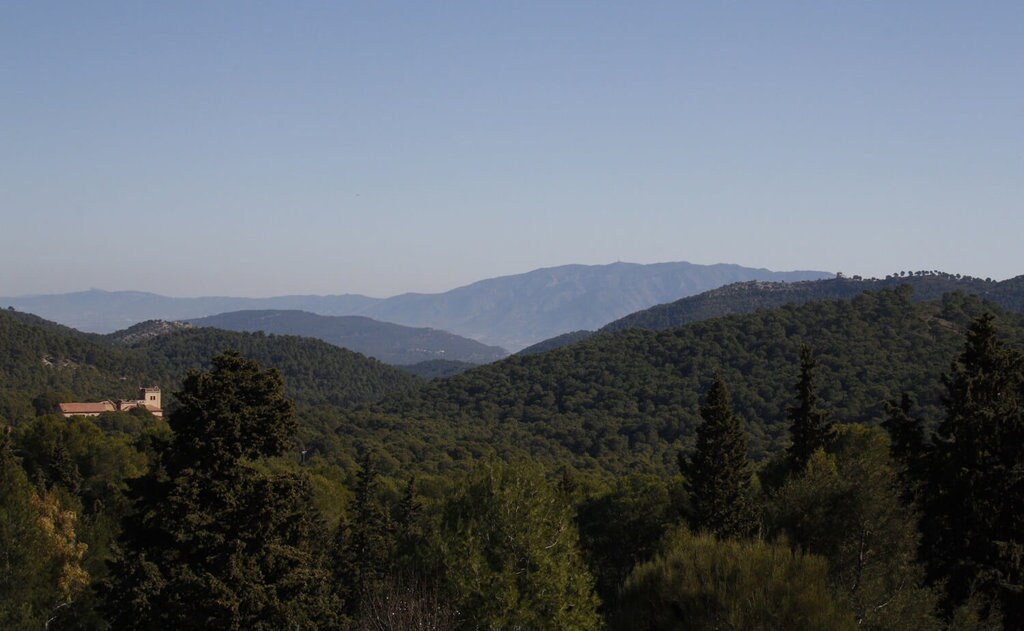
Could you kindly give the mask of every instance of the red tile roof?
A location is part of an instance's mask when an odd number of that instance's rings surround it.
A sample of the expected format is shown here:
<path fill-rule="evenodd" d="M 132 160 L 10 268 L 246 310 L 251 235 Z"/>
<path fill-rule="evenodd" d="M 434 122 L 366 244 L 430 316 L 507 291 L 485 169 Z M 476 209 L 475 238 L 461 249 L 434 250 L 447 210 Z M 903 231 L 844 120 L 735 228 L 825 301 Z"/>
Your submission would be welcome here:
<path fill-rule="evenodd" d="M 60 411 L 64 414 L 97 414 L 105 412 L 111 412 L 116 409 L 113 403 L 109 401 L 101 402 L 75 403 L 59 403 Z"/>

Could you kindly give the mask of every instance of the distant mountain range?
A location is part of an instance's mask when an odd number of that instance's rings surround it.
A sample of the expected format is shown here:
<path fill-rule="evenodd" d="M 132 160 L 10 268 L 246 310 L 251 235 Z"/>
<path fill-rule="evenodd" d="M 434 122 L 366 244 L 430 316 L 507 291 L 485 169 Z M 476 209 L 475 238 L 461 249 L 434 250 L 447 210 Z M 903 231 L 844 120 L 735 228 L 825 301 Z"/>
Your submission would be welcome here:
<path fill-rule="evenodd" d="M 192 325 L 229 330 L 303 336 L 316 338 L 338 346 L 362 353 L 391 365 L 410 365 L 432 360 L 443 359 L 474 364 L 490 363 L 508 355 L 503 349 L 432 328 L 416 328 L 382 322 L 363 316 L 325 316 L 297 310 L 251 310 L 226 313 L 187 321 Z"/>
<path fill-rule="evenodd" d="M 824 278 L 832 275 L 821 271 L 776 272 L 727 264 L 707 265 L 676 262 L 645 265 L 626 263 L 593 266 L 573 265 L 541 269 L 523 274 L 488 279 L 438 294 L 409 293 L 383 299 L 351 294 L 326 296 L 286 296 L 260 299 L 223 297 L 175 298 L 137 291 L 108 292 L 97 290 L 65 294 L 0 298 L 0 306 L 11 306 L 83 331 L 109 333 L 148 320 L 189 320 L 227 312 L 246 310 L 299 310 L 327 316 L 357 315 L 406 326 L 435 328 L 513 351 L 562 333 L 582 329 L 592 329 L 639 310 L 740 281 L 798 281 Z"/>

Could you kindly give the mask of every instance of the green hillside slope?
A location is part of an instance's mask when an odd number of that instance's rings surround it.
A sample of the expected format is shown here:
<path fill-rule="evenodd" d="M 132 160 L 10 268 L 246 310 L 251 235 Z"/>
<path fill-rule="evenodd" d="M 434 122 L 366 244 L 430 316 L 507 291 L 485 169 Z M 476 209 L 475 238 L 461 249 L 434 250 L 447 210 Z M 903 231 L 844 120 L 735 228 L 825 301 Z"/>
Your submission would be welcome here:
<path fill-rule="evenodd" d="M 347 405 L 375 400 L 388 393 L 413 387 L 420 381 L 409 374 L 353 352 L 313 339 L 232 332 L 201 328 L 184 329 L 151 338 L 134 346 L 118 346 L 116 335 L 110 338 L 80 333 L 29 315 L 0 310 L 0 414 L 12 420 L 34 412 L 31 401 L 40 396 L 86 400 L 133 398 L 139 385 L 158 385 L 169 393 L 175 391 L 189 369 L 207 367 L 211 358 L 224 349 L 233 348 L 269 367 L 277 368 L 284 374 L 288 395 L 301 404 Z"/>
<path fill-rule="evenodd" d="M 907 275 L 891 275 L 883 279 L 868 279 L 839 277 L 825 280 L 815 280 L 790 283 L 753 281 L 733 284 L 669 303 L 655 306 L 629 315 L 606 325 L 599 330 L 607 332 L 635 328 L 655 330 L 671 328 L 684 324 L 728 315 L 750 313 L 756 310 L 812 301 L 850 299 L 867 291 L 878 291 L 906 285 L 913 289 L 913 299 L 919 301 L 936 300 L 945 294 L 957 291 L 982 297 L 1011 311 L 1024 312 L 1024 276 L 1013 278 L 1002 282 L 937 272 L 918 272 Z"/>
<path fill-rule="evenodd" d="M 783 447 L 788 439 L 784 411 L 793 401 L 800 345 L 810 345 L 820 365 L 821 398 L 839 422 L 876 422 L 882 414 L 882 402 L 909 390 L 922 405 L 922 412 L 932 423 L 938 416 L 939 379 L 962 344 L 962 330 L 972 318 L 993 306 L 956 293 L 938 301 L 912 303 L 909 288 L 864 294 L 850 301 L 811 302 L 751 314 L 709 320 L 664 331 L 629 330 L 597 337 L 581 343 L 542 354 L 512 357 L 383 401 L 374 409 L 388 418 L 445 423 L 449 432 L 472 436 L 462 447 L 472 450 L 475 443 L 509 444 L 541 457 L 573 462 L 584 468 L 620 471 L 645 470 L 663 473 L 674 471 L 677 451 L 689 445 L 699 420 L 698 399 L 716 370 L 721 372 L 732 389 L 735 408 L 741 412 L 750 435 L 751 454 L 759 459 Z M 1000 312 L 999 323 L 1015 344 L 1024 341 L 1024 317 Z"/>

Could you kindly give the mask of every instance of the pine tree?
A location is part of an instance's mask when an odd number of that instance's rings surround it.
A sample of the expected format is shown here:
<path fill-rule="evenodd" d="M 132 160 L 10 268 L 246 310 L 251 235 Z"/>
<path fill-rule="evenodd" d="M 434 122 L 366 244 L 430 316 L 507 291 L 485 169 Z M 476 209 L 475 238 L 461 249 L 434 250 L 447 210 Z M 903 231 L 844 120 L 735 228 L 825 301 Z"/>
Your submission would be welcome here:
<path fill-rule="evenodd" d="M 418 573 L 420 562 L 419 556 L 424 544 L 424 530 L 422 520 L 422 504 L 417 496 L 416 481 L 415 476 L 410 476 L 401 500 L 395 511 L 394 523 L 396 564 L 401 572 L 410 575 Z"/>
<path fill-rule="evenodd" d="M 790 430 L 792 443 L 788 450 L 789 465 L 792 473 L 802 472 L 813 453 L 818 449 L 827 447 L 834 434 L 832 423 L 826 412 L 818 407 L 818 395 L 814 371 L 817 365 L 809 347 L 802 345 L 800 353 L 800 373 L 797 385 L 797 405 L 787 409 L 787 417 L 790 422 Z"/>
<path fill-rule="evenodd" d="M 924 423 L 920 418 L 913 415 L 913 401 L 908 393 L 904 392 L 899 403 L 890 400 L 885 403 L 887 414 L 882 424 L 890 436 L 890 453 L 900 469 L 900 477 L 904 487 L 904 498 L 909 501 L 916 501 L 924 475 L 924 464 L 928 455 L 924 438 Z"/>
<path fill-rule="evenodd" d="M 751 468 L 747 454 L 747 441 L 738 418 L 733 412 L 727 387 L 721 375 L 717 375 L 708 393 L 705 404 L 700 410 L 704 423 L 698 428 L 696 450 L 691 459 L 686 462 L 680 454 L 680 467 L 691 488 L 694 513 L 694 525 L 697 529 L 710 531 L 720 538 L 733 538 L 748 535 L 753 530 L 754 518 L 751 495 Z"/>
<path fill-rule="evenodd" d="M 379 477 L 371 454 L 367 452 L 363 457 L 356 484 L 356 493 L 350 519 L 340 525 L 335 541 L 336 549 L 333 553 L 335 581 L 342 588 L 341 592 L 345 600 L 345 611 L 351 615 L 357 614 L 363 598 L 381 587 L 391 570 L 395 547 L 394 524 L 379 498 Z"/>
<path fill-rule="evenodd" d="M 930 461 L 926 500 L 925 543 L 933 578 L 947 584 L 949 607 L 968 601 L 974 591 L 1001 605 L 1008 629 L 1024 627 L 1024 355 L 1007 347 L 999 340 L 992 316 L 987 314 L 970 324 L 964 350 L 944 378 L 946 416 L 934 436 L 935 448 Z"/>
<path fill-rule="evenodd" d="M 256 467 L 261 460 L 282 455 L 290 447 L 290 437 L 295 428 L 291 402 L 284 398 L 281 377 L 231 351 L 214 358 L 212 372 L 191 372 L 177 396 L 180 404 L 168 418 L 174 436 L 162 451 L 157 467 L 132 486 L 137 511 L 124 522 L 120 556 L 112 565 L 111 585 L 106 591 L 108 613 L 114 628 L 151 629 L 240 629 L 329 628 L 334 624 L 337 604 L 329 595 L 327 575 L 319 563 L 320 520 L 312 508 L 312 488 L 306 479 L 295 473 L 267 474 Z"/>

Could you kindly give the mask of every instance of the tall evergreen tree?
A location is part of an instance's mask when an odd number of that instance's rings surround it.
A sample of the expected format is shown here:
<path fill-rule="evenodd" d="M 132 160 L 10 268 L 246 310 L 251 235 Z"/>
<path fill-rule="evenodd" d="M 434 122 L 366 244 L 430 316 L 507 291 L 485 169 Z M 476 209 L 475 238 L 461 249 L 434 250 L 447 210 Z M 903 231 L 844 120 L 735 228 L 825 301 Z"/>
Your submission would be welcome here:
<path fill-rule="evenodd" d="M 393 521 L 395 537 L 395 549 L 396 565 L 399 572 L 415 576 L 419 571 L 421 550 L 424 546 L 423 508 L 420 500 L 417 495 L 416 478 L 413 474 L 409 479 L 402 497 L 396 509 Z"/>
<path fill-rule="evenodd" d="M 354 503 L 349 513 L 350 517 L 343 520 L 335 537 L 335 549 L 332 553 L 334 578 L 345 603 L 345 611 L 353 616 L 358 612 L 364 597 L 380 589 L 391 570 L 395 547 L 394 523 L 379 497 L 380 481 L 372 455 L 368 452 L 363 456 L 356 484 Z"/>
<path fill-rule="evenodd" d="M 734 538 L 750 534 L 754 525 L 754 513 L 751 495 L 751 467 L 748 459 L 746 437 L 732 408 L 727 385 L 719 373 L 709 390 L 705 404 L 700 411 L 704 422 L 697 430 L 696 451 L 687 462 L 680 453 L 680 467 L 691 489 L 694 514 L 694 525 L 697 529 L 710 531 L 720 538 Z"/>
<path fill-rule="evenodd" d="M 266 474 L 256 466 L 262 460 L 284 454 L 295 426 L 291 402 L 284 398 L 281 376 L 231 351 L 214 358 L 212 372 L 191 372 L 177 396 L 180 403 L 168 420 L 174 435 L 162 450 L 160 464 L 132 486 L 137 511 L 126 520 L 120 541 L 121 553 L 112 566 L 111 584 L 106 591 L 108 613 L 114 628 L 151 629 L 246 629 L 331 628 L 335 621 L 336 603 L 327 593 L 328 577 L 319 562 L 320 522 L 312 507 L 312 489 L 306 479 L 294 473 Z"/>
<path fill-rule="evenodd" d="M 946 416 L 934 436 L 935 448 L 930 461 L 925 523 L 925 549 L 930 560 L 933 578 L 948 585 L 948 604 L 953 607 L 967 600 L 973 591 L 1001 605 L 1007 628 L 1024 628 L 1024 355 L 1000 342 L 992 315 L 984 315 L 969 326 L 964 350 L 944 378 Z"/>
<path fill-rule="evenodd" d="M 791 472 L 796 473 L 802 472 L 811 456 L 817 449 L 826 447 L 833 437 L 834 429 L 827 413 L 819 407 L 815 371 L 817 364 L 809 347 L 805 345 L 800 349 L 800 372 L 797 384 L 797 405 L 787 409 L 787 417 L 790 422 L 790 431 L 792 443 L 788 450 L 788 457 Z"/>
<path fill-rule="evenodd" d="M 890 436 L 890 453 L 900 469 L 900 475 L 905 491 L 905 499 L 916 501 L 920 485 L 925 475 L 923 468 L 927 457 L 924 435 L 924 424 L 922 419 L 913 415 L 913 401 L 909 394 L 904 392 L 899 402 L 887 401 L 885 405 L 887 414 L 882 424 Z"/>

